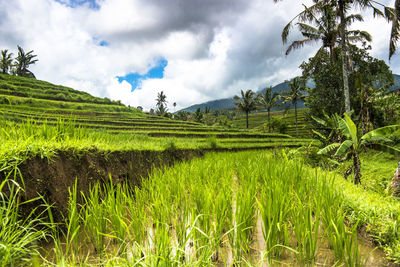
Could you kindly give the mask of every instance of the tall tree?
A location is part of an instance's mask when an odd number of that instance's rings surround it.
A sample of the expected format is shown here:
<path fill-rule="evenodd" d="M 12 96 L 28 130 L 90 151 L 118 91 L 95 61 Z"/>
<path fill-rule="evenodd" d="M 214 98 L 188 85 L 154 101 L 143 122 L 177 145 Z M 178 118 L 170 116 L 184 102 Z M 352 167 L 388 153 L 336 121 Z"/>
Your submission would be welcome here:
<path fill-rule="evenodd" d="M 317 53 L 324 49 L 328 48 L 328 50 L 332 59 L 336 59 L 335 54 L 335 48 L 340 43 L 339 34 L 339 26 L 337 13 L 331 5 L 322 6 L 321 14 L 315 14 L 309 13 L 311 25 L 299 22 L 296 24 L 299 30 L 304 37 L 304 39 L 293 41 L 287 49 L 286 54 L 287 56 L 292 50 L 300 48 L 307 44 L 311 44 L 320 41 L 323 43 Z M 372 40 L 371 36 L 367 31 L 352 30 L 347 32 L 347 42 L 370 41 Z M 363 21 L 363 17 L 359 14 L 351 14 L 346 19 L 346 23 L 348 27 L 353 21 Z"/>
<path fill-rule="evenodd" d="M 258 95 L 257 97 L 258 101 L 263 107 L 267 109 L 268 123 L 268 131 L 270 131 L 270 113 L 271 109 L 275 107 L 279 107 L 280 105 L 278 101 L 279 101 L 281 96 L 280 96 L 278 92 L 272 92 L 272 86 L 265 88 L 265 92 Z"/>
<path fill-rule="evenodd" d="M 18 47 L 18 55 L 15 60 L 16 70 L 16 74 L 19 76 L 31 77 L 35 78 L 34 74 L 30 71 L 28 69 L 29 66 L 36 63 L 39 60 L 34 58 L 38 56 L 33 54 L 33 50 L 30 51 L 26 53 L 25 52 L 20 46 L 16 46 Z"/>
<path fill-rule="evenodd" d="M 309 108 L 312 115 L 318 117 L 322 117 L 325 111 L 330 116 L 336 113 L 341 114 L 345 113 L 344 104 L 344 93 L 342 89 L 342 65 L 340 60 L 331 60 L 330 56 L 328 51 L 323 51 L 300 65 L 304 79 L 312 79 L 316 85 L 306 89 L 308 93 L 305 104 Z M 383 60 L 379 60 L 370 56 L 369 53 L 370 46 L 361 48 L 354 45 L 349 45 L 348 50 L 351 54 L 351 59 L 349 63 L 354 70 L 348 75 L 349 79 L 349 86 L 351 105 L 355 112 L 354 114 L 359 114 L 361 106 L 361 100 L 357 86 L 357 76 L 361 76 L 362 84 L 368 88 L 373 88 L 373 94 L 380 91 L 380 88 L 390 88 L 394 83 L 392 74 L 389 68 Z M 371 121 L 377 126 L 383 126 L 379 121 L 378 109 L 370 107 L 371 117 Z M 338 55 L 342 54 L 339 46 L 336 51 Z"/>
<path fill-rule="evenodd" d="M 6 49 L 1 51 L 0 68 L 3 74 L 8 74 L 8 70 L 11 68 L 13 59 L 12 58 L 13 53 L 8 53 L 8 50 Z"/>
<path fill-rule="evenodd" d="M 251 90 L 247 90 L 245 93 L 242 89 L 241 92 L 241 97 L 234 95 L 235 105 L 237 105 L 239 109 L 246 113 L 246 128 L 249 128 L 248 118 L 248 114 L 252 111 L 256 109 L 256 106 L 257 102 L 254 96 L 255 96 L 255 93 Z"/>
<path fill-rule="evenodd" d="M 160 91 L 157 96 L 156 101 L 156 107 L 157 105 L 156 113 L 161 116 L 162 115 L 167 111 L 166 102 L 167 104 L 166 96 L 163 91 Z"/>
<path fill-rule="evenodd" d="M 290 90 L 288 91 L 283 92 L 284 103 L 289 102 L 294 106 L 295 110 L 296 131 L 296 137 L 298 137 L 298 128 L 297 107 L 297 102 L 302 99 L 303 99 L 303 92 L 306 88 L 306 83 L 304 79 L 300 77 L 295 77 L 290 83 L 289 81 L 289 86 Z"/>
<path fill-rule="evenodd" d="M 305 8 L 305 10 L 301 12 L 286 25 L 282 33 L 282 40 L 286 42 L 290 29 L 294 20 L 298 19 L 301 22 L 312 21 L 314 16 L 321 12 L 324 6 L 331 6 L 335 8 L 340 19 L 340 25 L 339 32 L 341 48 L 343 89 L 345 98 L 345 109 L 347 113 L 350 112 L 350 100 L 348 76 L 347 56 L 348 58 L 346 39 L 347 41 L 347 32 L 346 13 L 353 7 L 358 7 L 362 9 L 372 9 L 374 13 L 374 16 L 380 16 L 385 17 L 388 21 L 392 21 L 392 29 L 390 37 L 389 58 L 390 59 L 396 50 L 396 46 L 400 38 L 400 0 L 396 0 L 393 8 L 385 6 L 385 5 L 374 0 L 313 0 L 313 5 Z M 275 2 L 282 1 L 280 0 L 272 0 Z"/>

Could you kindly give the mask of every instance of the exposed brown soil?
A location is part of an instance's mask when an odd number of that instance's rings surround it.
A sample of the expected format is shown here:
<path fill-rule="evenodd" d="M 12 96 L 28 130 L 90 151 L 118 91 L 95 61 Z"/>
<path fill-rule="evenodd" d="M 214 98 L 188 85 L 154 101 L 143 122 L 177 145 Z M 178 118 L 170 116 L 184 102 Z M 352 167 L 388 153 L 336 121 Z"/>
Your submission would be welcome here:
<path fill-rule="evenodd" d="M 62 218 L 61 213 L 66 214 L 69 192 L 73 187 L 77 179 L 77 191 L 80 197 L 80 191 L 87 192 L 91 183 L 99 181 L 102 182 L 108 182 L 111 176 L 114 183 L 127 182 L 133 186 L 139 186 L 142 178 L 148 176 L 154 168 L 171 165 L 178 161 L 186 160 L 196 157 L 204 155 L 204 152 L 200 150 L 182 150 L 148 151 L 104 152 L 93 150 L 92 151 L 76 153 L 76 151 L 58 151 L 57 155 L 50 160 L 42 158 L 38 156 L 31 158 L 20 165 L 19 166 L 25 186 L 25 191 L 23 194 L 23 199 L 31 199 L 37 197 L 39 194 L 45 197 L 46 201 L 55 206 L 53 211 L 57 211 L 54 218 L 58 221 Z M 30 207 L 26 207 L 26 210 L 30 210 L 35 207 L 39 203 L 31 203 Z M 4 174 L 0 174 L 0 180 L 4 179 Z"/>

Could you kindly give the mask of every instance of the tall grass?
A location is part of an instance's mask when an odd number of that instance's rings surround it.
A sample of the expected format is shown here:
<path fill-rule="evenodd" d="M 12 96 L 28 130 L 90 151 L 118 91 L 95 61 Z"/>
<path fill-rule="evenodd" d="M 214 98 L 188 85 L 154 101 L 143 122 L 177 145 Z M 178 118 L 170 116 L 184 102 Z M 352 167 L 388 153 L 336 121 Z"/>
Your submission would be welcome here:
<path fill-rule="evenodd" d="M 113 265 L 174 266 L 197 266 L 261 264 L 264 260 L 272 264 L 289 259 L 291 264 L 301 266 L 317 264 L 317 256 L 323 238 L 328 241 L 335 259 L 334 265 L 361 266 L 365 262 L 358 249 L 357 224 L 349 224 L 343 194 L 334 187 L 334 179 L 327 178 L 325 174 L 308 168 L 298 163 L 263 152 L 255 153 L 236 153 L 209 154 L 203 159 L 197 159 L 168 168 L 154 171 L 148 179 L 143 179 L 141 187 L 132 188 L 127 184 L 114 183 L 111 177 L 102 184 L 94 184 L 87 193 L 77 192 L 76 186 L 70 190 L 68 213 L 60 227 L 53 227 L 54 254 L 44 255 L 43 264 L 68 265 Z M 255 251 L 255 236 L 257 216 L 261 216 L 265 247 L 260 251 Z"/>
<path fill-rule="evenodd" d="M 35 259 L 39 257 L 39 246 L 38 241 L 45 239 L 48 233 L 48 230 L 43 219 L 43 214 L 47 208 L 43 207 L 42 212 L 38 209 L 40 206 L 33 209 L 27 214 L 21 215 L 21 209 L 26 205 L 34 202 L 37 203 L 42 202 L 40 197 L 25 201 L 21 201 L 21 195 L 22 189 L 19 184 L 7 178 L 0 183 L 0 266 L 17 266 L 34 262 Z"/>

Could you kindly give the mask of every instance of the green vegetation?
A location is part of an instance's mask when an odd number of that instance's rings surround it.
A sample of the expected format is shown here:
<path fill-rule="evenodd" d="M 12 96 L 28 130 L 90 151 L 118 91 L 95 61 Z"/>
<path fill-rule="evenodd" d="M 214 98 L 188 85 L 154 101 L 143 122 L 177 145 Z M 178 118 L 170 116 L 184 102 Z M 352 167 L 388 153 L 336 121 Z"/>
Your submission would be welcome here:
<path fill-rule="evenodd" d="M 304 97 L 302 91 L 306 90 L 305 80 L 300 77 L 295 77 L 289 84 L 289 88 L 291 89 L 283 94 L 284 102 L 289 102 L 294 106 L 295 112 L 296 135 L 297 138 L 299 136 L 298 132 L 298 128 L 297 107 L 297 102 L 302 99 L 304 99 Z"/>
<path fill-rule="evenodd" d="M 187 265 L 247 264 L 256 265 L 266 262 L 270 264 L 284 262 L 292 265 L 303 266 L 323 264 L 353 266 L 361 266 L 366 264 L 378 265 L 382 262 L 368 262 L 369 253 L 359 249 L 358 229 L 366 229 L 394 260 L 398 259 L 399 240 L 393 233 L 399 229 L 395 221 L 400 211 L 400 205 L 393 199 L 384 197 L 356 186 L 331 173 L 304 165 L 301 161 L 288 159 L 287 154 L 262 152 L 208 154 L 205 158 L 179 164 L 174 167 L 156 171 L 147 179 L 143 180 L 140 188 L 131 188 L 125 184 L 114 184 L 111 179 L 103 184 L 94 184 L 87 193 L 81 193 L 82 199 L 74 187 L 70 191 L 68 212 L 60 226 L 51 221 L 37 231 L 27 227 L 26 232 L 35 231 L 31 238 L 38 240 L 45 238 L 53 244 L 51 250 L 43 250 L 26 245 L 22 246 L 27 257 L 15 256 L 10 261 L 14 263 L 38 262 L 42 265 L 65 265 L 70 266 L 84 263 L 88 266 L 102 264 L 111 266 L 152 265 Z M 18 206 L 7 206 L 6 211 L 18 213 Z M 19 244 L 10 243 L 9 249 L 21 248 Z M 43 222 L 43 214 L 36 217 L 35 222 Z M 322 258 L 318 255 L 325 250 Z"/>
<path fill-rule="evenodd" d="M 261 97 L 249 90 L 234 97 L 237 106 L 246 116 L 234 111 L 225 112 L 199 108 L 192 114 L 181 112 L 175 115 L 168 112 L 166 96 L 163 91 L 158 93 L 155 112 L 143 113 L 141 107 L 133 108 L 106 98 L 98 98 L 77 90 L 36 80 L 28 68 L 38 60 L 31 50 L 27 54 L 20 46 L 14 63 L 8 50 L 1 51 L 0 106 L 0 266 L 247 266 L 279 265 L 306 266 L 376 266 L 389 264 L 386 257 L 395 263 L 400 263 L 400 204 L 391 191 L 400 192 L 400 163 L 390 186 L 390 180 L 398 158 L 376 150 L 385 147 L 390 152 L 399 151 L 399 125 L 398 99 L 388 93 L 394 79 L 386 62 L 370 57 L 367 42 L 360 48 L 350 43 L 371 39 L 367 32 L 346 30 L 353 21 L 363 21 L 360 15 L 347 13 L 355 6 L 369 9 L 393 22 L 390 52 L 392 57 L 399 35 L 400 1 L 395 0 L 395 8 L 388 8 L 375 1 L 338 1 L 314 1 L 283 29 L 282 38 L 286 42 L 293 21 L 298 19 L 300 32 L 306 39 L 293 42 L 286 53 L 311 41 L 322 40 L 322 46 L 315 56 L 302 64 L 303 76 L 294 78 L 289 84 L 289 91 L 278 94 L 267 88 Z M 294 110 L 270 112 L 281 100 L 294 106 Z M 303 98 L 302 91 L 308 92 L 304 96 L 307 109 L 297 109 L 298 101 Z M 347 180 L 350 164 L 354 172 L 354 179 Z M 260 103 L 266 112 L 252 113 Z M 308 83 L 316 83 L 314 88 L 306 88 Z M 365 238 L 372 242 L 365 249 Z M 311 139 L 312 133 L 321 141 Z M 185 159 L 193 159 L 189 162 L 177 162 Z"/>
<path fill-rule="evenodd" d="M 379 144 L 384 146 L 386 148 L 396 149 L 394 148 L 383 144 L 390 142 L 391 140 L 385 137 L 389 135 L 399 129 L 399 125 L 395 125 L 379 128 L 369 132 L 366 134 L 361 136 L 357 128 L 357 127 L 347 114 L 345 112 L 344 119 L 339 119 L 339 128 L 343 135 L 347 138 L 341 143 L 332 143 L 321 149 L 318 153 L 323 154 L 329 153 L 333 150 L 337 149 L 335 155 L 336 157 L 340 157 L 344 155 L 349 152 L 350 156 L 353 160 L 354 183 L 358 185 L 361 181 L 361 175 L 360 171 L 361 165 L 359 155 L 362 149 L 367 145 L 375 144 Z"/>
<path fill-rule="evenodd" d="M 245 112 L 246 116 L 246 128 L 249 128 L 248 117 L 250 112 L 256 109 L 257 100 L 255 99 L 254 92 L 250 90 L 247 90 L 245 93 L 242 89 L 241 91 L 241 97 L 237 96 L 234 97 L 234 98 L 236 102 L 235 103 L 241 111 Z"/>
<path fill-rule="evenodd" d="M 1 49 L 0 69 L 3 74 L 7 74 L 11 68 L 11 74 L 26 77 L 35 78 L 34 74 L 28 70 L 29 66 L 36 63 L 39 60 L 34 58 L 38 57 L 33 54 L 33 50 L 26 53 L 20 46 L 17 46 L 18 50 L 18 54 L 13 63 L 12 53 L 8 53 L 8 49 L 2 50 Z"/>

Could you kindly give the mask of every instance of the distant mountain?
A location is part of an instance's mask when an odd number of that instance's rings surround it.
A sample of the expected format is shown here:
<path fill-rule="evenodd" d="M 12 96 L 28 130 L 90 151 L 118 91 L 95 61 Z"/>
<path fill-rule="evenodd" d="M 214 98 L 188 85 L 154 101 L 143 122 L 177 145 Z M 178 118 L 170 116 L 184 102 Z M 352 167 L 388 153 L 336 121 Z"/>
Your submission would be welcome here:
<path fill-rule="evenodd" d="M 227 110 L 234 109 L 235 107 L 233 96 L 231 98 L 227 98 L 209 101 L 204 103 L 193 105 L 186 108 L 179 110 L 182 111 L 191 112 L 195 112 L 199 108 L 203 111 L 207 106 L 211 110 L 218 110 L 222 109 Z M 271 88 L 273 92 L 278 92 L 280 95 L 284 91 L 289 91 L 289 86 L 287 82 L 283 82 Z M 392 90 L 400 89 L 400 75 L 394 74 L 395 85 L 389 89 Z M 314 81 L 310 80 L 307 82 L 307 86 L 312 88 L 315 87 Z M 304 102 L 299 102 L 298 105 L 299 108 L 304 108 Z M 266 90 L 265 88 L 257 91 L 256 93 L 262 93 Z M 283 105 L 282 109 L 288 106 L 287 105 Z"/>
<path fill-rule="evenodd" d="M 400 89 L 400 75 L 394 74 L 393 74 L 395 83 L 396 84 L 389 89 L 391 90 L 396 90 Z"/>

